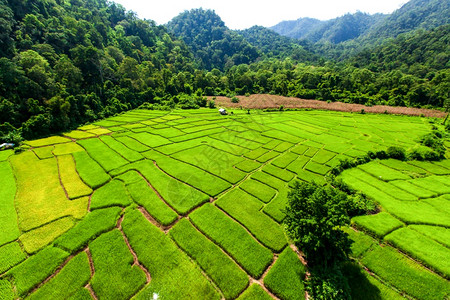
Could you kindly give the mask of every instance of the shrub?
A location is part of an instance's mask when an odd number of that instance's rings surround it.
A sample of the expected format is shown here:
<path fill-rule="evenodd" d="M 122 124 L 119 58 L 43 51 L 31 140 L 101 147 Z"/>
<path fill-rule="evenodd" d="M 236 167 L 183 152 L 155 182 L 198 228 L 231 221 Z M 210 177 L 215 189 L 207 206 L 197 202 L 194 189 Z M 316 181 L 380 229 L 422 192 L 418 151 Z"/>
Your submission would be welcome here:
<path fill-rule="evenodd" d="M 387 153 L 388 157 L 400 160 L 406 160 L 406 152 L 403 148 L 396 146 L 390 146 L 389 148 L 388 146 Z"/>
<path fill-rule="evenodd" d="M 231 99 L 231 102 L 234 103 L 239 103 L 240 102 L 238 98 L 235 96 L 234 95 Z"/>
<path fill-rule="evenodd" d="M 215 101 L 211 100 L 208 102 L 208 108 L 212 109 L 216 108 Z"/>

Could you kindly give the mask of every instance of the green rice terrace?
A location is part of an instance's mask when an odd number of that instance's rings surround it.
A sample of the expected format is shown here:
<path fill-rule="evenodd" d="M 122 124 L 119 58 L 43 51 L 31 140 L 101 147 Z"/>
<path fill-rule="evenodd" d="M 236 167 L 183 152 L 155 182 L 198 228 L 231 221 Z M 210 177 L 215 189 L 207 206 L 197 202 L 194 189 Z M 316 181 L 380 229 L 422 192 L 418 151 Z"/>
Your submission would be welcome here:
<path fill-rule="evenodd" d="M 0 151 L 0 229 L 0 299 L 192 299 L 304 299 L 306 268 L 299 252 L 286 237 L 282 223 L 290 184 L 295 180 L 310 181 L 325 184 L 325 175 L 343 159 L 357 157 L 392 146 L 420 150 L 418 140 L 433 129 L 428 118 L 321 111 L 295 111 L 271 112 L 236 110 L 225 117 L 210 109 L 161 111 L 141 110 L 132 111 L 91 124 L 61 135 L 27 142 L 25 151 L 16 155 L 12 150 Z M 402 161 L 391 159 L 377 160 L 343 171 L 338 177 L 350 187 L 374 199 L 380 206 L 379 213 L 354 217 L 351 228 L 345 228 L 352 240 L 353 262 L 345 268 L 354 299 L 449 299 L 450 288 L 450 160 L 432 161 Z"/>

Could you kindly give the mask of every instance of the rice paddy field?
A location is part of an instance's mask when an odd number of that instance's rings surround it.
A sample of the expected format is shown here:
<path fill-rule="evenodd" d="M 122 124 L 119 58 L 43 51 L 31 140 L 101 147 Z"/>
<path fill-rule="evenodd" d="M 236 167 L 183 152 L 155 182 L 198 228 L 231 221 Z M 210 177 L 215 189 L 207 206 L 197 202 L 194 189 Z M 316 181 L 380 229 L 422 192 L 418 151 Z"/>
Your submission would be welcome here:
<path fill-rule="evenodd" d="M 222 116 L 215 109 L 165 111 L 135 110 L 88 125 L 58 136 L 26 142 L 26 150 L 18 155 L 11 150 L 0 152 L 0 299 L 272 299 L 305 299 L 304 280 L 307 270 L 301 259 L 301 254 L 286 237 L 282 224 L 290 183 L 295 180 L 325 182 L 325 176 L 341 159 L 352 158 L 392 146 L 400 146 L 406 149 L 416 147 L 420 137 L 432 130 L 428 118 L 322 111 L 267 112 L 235 110 L 232 115 Z M 438 162 L 398 161 L 389 159 L 374 161 L 343 172 L 339 177 L 348 185 L 374 199 L 380 206 L 380 212 L 372 215 L 353 217 L 351 228 L 345 229 L 353 240 L 352 253 L 353 262 L 344 268 L 355 299 L 449 299 L 450 288 L 450 159 Z"/>

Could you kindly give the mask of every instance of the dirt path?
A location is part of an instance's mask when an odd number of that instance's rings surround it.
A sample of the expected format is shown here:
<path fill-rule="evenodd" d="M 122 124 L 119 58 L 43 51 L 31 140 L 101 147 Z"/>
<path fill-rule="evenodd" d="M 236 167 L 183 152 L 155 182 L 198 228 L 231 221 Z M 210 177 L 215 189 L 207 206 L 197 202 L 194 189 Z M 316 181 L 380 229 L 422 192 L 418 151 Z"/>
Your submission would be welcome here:
<path fill-rule="evenodd" d="M 218 96 L 215 101 L 217 107 L 221 106 L 229 108 L 246 108 L 257 109 L 278 108 L 282 105 L 286 108 L 306 108 L 324 110 L 342 111 L 349 112 L 361 112 L 362 108 L 366 113 L 382 113 L 418 116 L 423 115 L 427 117 L 433 117 L 444 118 L 446 113 L 438 110 L 414 108 L 410 107 L 395 107 L 383 105 L 366 106 L 361 104 L 354 104 L 339 102 L 334 102 L 328 103 L 325 101 L 303 99 L 291 97 L 287 97 L 275 95 L 263 94 L 253 94 L 248 97 L 244 96 L 237 96 L 239 103 L 232 103 L 230 98 L 222 96 Z M 212 96 L 207 98 L 211 100 Z"/>

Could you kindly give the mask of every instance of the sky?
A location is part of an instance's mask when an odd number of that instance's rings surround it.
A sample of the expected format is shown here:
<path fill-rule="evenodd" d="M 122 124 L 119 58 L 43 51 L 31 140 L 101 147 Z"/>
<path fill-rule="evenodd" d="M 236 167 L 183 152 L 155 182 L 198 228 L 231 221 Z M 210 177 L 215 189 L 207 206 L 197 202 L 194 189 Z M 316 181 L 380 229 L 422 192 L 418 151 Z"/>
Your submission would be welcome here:
<path fill-rule="evenodd" d="M 348 13 L 354 13 L 358 11 L 364 12 L 372 14 L 377 13 L 390 13 L 399 8 L 409 0 L 269 0 L 250 1 L 240 0 L 161 0 L 156 1 L 134 0 L 113 0 L 114 2 L 122 4 L 126 9 L 136 12 L 139 17 L 153 20 L 160 25 L 165 24 L 174 17 L 186 10 L 196 8 L 213 9 L 222 19 L 229 28 L 234 29 L 245 29 L 257 25 L 268 27 L 275 25 L 284 20 L 295 20 L 301 17 L 309 17 L 321 20 L 326 20 L 338 17 Z"/>

